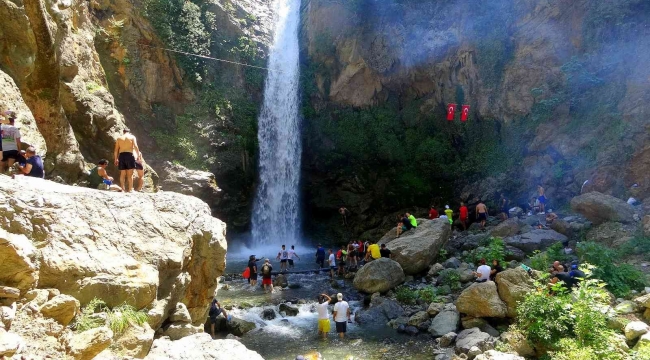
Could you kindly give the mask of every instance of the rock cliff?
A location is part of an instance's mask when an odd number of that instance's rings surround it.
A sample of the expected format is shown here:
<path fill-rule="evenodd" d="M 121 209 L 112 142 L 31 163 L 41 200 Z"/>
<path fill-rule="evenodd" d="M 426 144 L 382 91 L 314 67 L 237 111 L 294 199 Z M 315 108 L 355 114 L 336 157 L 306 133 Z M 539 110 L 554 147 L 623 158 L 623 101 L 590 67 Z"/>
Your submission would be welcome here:
<path fill-rule="evenodd" d="M 225 270 L 225 224 L 212 216 L 208 206 L 196 198 L 171 192 L 161 192 L 154 194 L 133 194 L 113 193 L 63 185 L 40 179 L 21 177 L 14 179 L 0 175 L 0 285 L 16 288 L 20 293 L 15 298 L 25 297 L 34 300 L 44 316 L 65 320 L 66 325 L 79 309 L 98 299 L 102 301 L 110 308 L 129 305 L 148 314 L 144 343 L 152 344 L 154 331 L 162 327 L 174 326 L 180 320 L 185 329 L 203 324 L 217 285 L 217 279 Z M 187 314 L 179 320 L 178 309 Z M 128 346 L 128 341 L 122 341 L 121 346 Z M 59 297 L 52 297 L 54 293 L 60 293 Z"/>

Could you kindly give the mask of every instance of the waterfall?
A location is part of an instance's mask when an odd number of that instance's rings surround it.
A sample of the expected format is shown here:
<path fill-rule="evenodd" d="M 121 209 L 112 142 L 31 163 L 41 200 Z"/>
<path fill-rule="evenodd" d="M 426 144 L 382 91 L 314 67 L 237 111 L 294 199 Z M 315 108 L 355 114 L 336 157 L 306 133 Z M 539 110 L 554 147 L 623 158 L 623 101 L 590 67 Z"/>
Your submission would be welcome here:
<path fill-rule="evenodd" d="M 270 49 L 268 66 L 270 70 L 266 79 L 263 105 L 258 121 L 259 161 L 259 182 L 253 209 L 252 226 L 253 245 L 267 245 L 285 243 L 289 246 L 297 242 L 299 235 L 299 187 L 301 156 L 300 121 L 299 112 L 299 55 L 298 30 L 300 19 L 300 0 L 276 0 L 277 11 L 273 44 Z"/>

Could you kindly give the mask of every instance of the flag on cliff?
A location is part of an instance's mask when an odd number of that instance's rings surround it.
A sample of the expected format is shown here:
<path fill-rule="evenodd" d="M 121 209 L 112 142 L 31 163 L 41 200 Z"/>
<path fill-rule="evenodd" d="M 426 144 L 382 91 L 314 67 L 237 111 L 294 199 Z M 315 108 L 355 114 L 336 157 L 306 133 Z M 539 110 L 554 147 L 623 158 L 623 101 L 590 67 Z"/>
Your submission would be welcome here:
<path fill-rule="evenodd" d="M 463 122 L 467 121 L 468 117 L 469 111 L 470 106 L 468 105 L 462 105 L 461 120 Z"/>
<path fill-rule="evenodd" d="M 456 104 L 448 104 L 447 107 L 447 120 L 452 121 L 453 121 L 455 116 Z"/>

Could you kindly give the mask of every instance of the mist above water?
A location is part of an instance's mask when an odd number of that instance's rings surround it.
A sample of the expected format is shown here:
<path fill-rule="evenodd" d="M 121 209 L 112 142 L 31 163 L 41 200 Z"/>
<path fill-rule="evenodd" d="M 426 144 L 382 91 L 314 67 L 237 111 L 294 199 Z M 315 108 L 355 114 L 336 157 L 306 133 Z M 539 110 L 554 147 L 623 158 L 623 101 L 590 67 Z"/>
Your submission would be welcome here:
<path fill-rule="evenodd" d="M 271 46 L 268 65 L 269 69 L 265 85 L 263 106 L 258 121 L 259 161 L 259 180 L 252 218 L 252 239 L 254 245 L 293 244 L 297 242 L 300 232 L 299 209 L 299 189 L 301 154 L 300 121 L 298 104 L 299 98 L 299 57 L 298 28 L 300 21 L 300 0 L 276 0 L 276 21 L 273 44 Z"/>

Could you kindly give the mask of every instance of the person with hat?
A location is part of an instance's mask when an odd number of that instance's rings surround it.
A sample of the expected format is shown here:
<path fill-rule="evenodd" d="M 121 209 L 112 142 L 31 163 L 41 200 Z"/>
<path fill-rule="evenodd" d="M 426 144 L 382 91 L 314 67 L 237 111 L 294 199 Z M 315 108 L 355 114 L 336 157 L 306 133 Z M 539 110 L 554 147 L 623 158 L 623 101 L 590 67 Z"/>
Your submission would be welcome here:
<path fill-rule="evenodd" d="M 15 111 L 6 111 L 2 114 L 7 118 L 7 124 L 3 123 L 1 126 L 1 132 L 2 136 L 0 149 L 2 150 L 2 160 L 0 163 L 0 172 L 4 173 L 7 169 L 12 167 L 15 162 L 21 163 L 25 161 L 19 152 L 21 147 L 21 137 L 20 130 L 15 125 L 15 121 L 17 117 Z"/>
<path fill-rule="evenodd" d="M 114 149 L 114 163 L 120 171 L 120 186 L 126 192 L 131 192 L 134 190 L 133 185 L 133 172 L 136 167 L 136 158 L 140 157 L 139 147 L 138 147 L 136 138 L 131 134 L 129 129 L 125 128 L 122 135 L 117 138 Z M 125 181 L 127 182 L 125 187 Z"/>
<path fill-rule="evenodd" d="M 451 210 L 449 205 L 445 205 L 445 211 L 444 211 L 447 217 L 450 224 L 453 224 L 453 210 Z"/>
<path fill-rule="evenodd" d="M 264 287 L 265 293 L 270 287 L 270 291 L 272 294 L 273 290 L 272 275 L 272 270 L 273 268 L 270 262 L 270 258 L 266 258 L 264 263 L 261 268 L 262 276 L 262 284 Z"/>
<path fill-rule="evenodd" d="M 349 305 L 345 300 L 344 302 L 342 293 L 337 293 L 337 301 L 334 306 L 333 313 L 334 322 L 335 320 L 336 331 L 339 335 L 340 339 L 343 339 L 347 330 L 347 322 L 350 321 L 350 317 L 351 315 Z"/>

